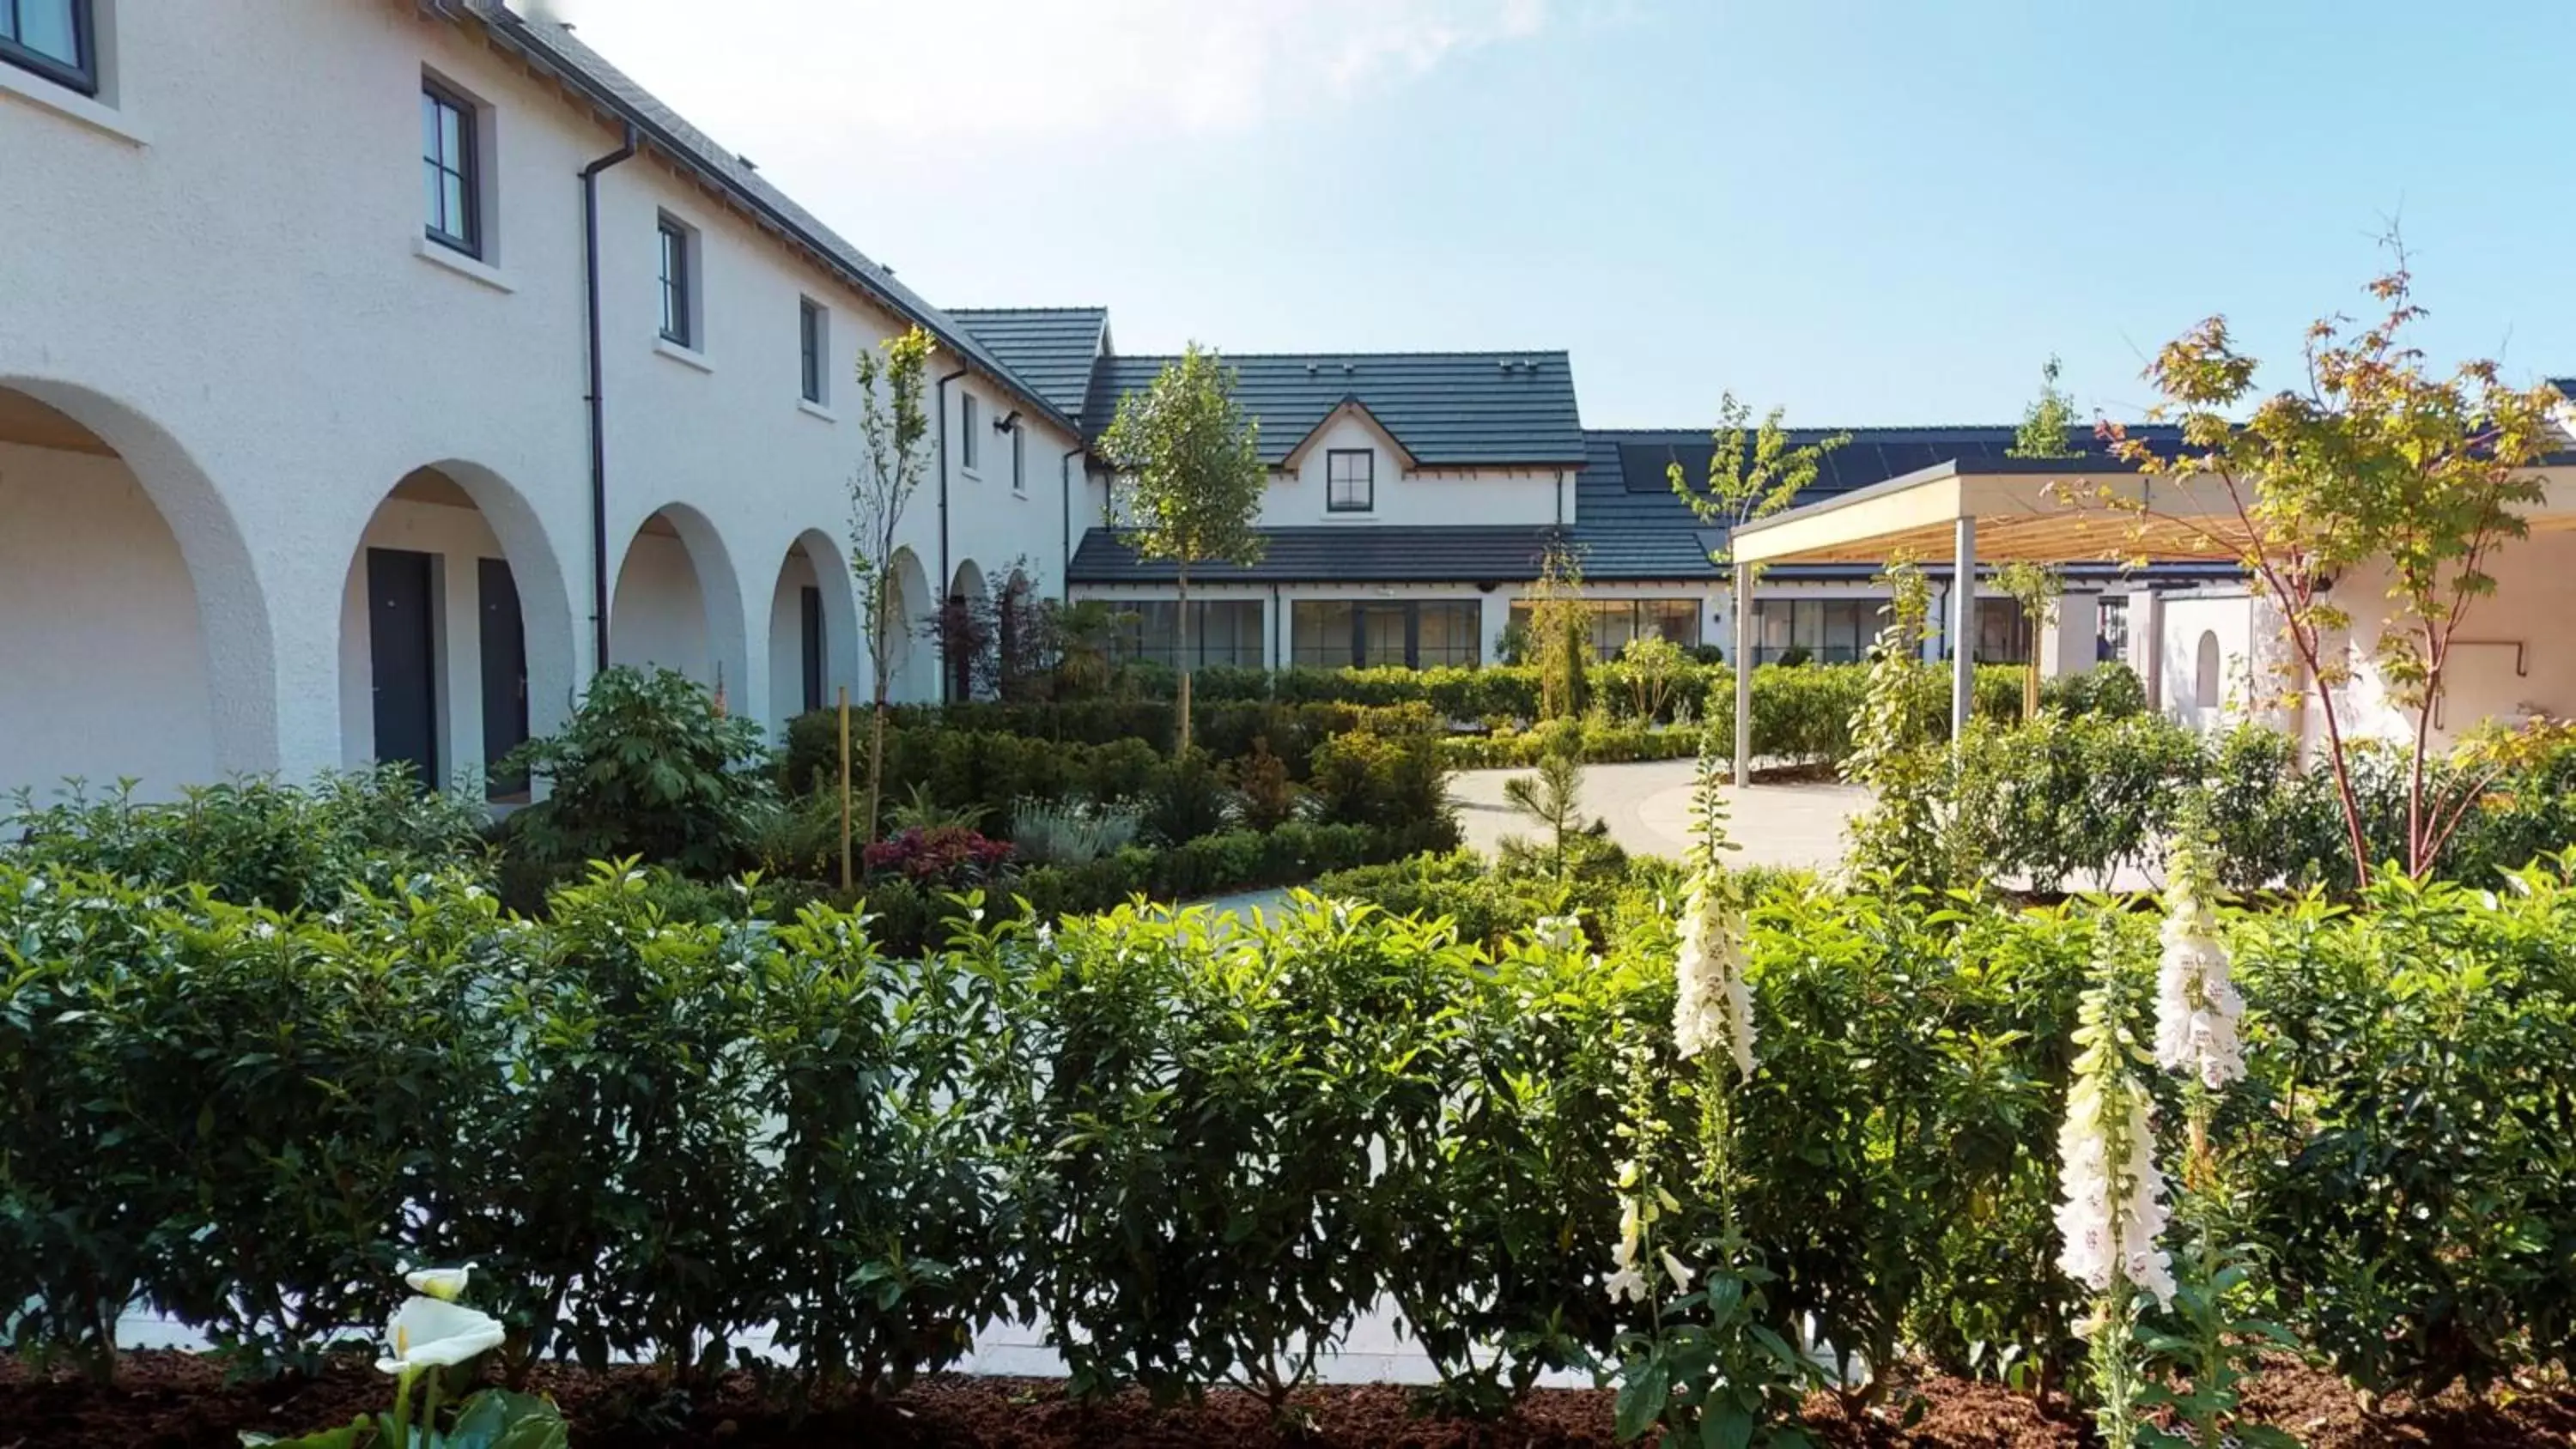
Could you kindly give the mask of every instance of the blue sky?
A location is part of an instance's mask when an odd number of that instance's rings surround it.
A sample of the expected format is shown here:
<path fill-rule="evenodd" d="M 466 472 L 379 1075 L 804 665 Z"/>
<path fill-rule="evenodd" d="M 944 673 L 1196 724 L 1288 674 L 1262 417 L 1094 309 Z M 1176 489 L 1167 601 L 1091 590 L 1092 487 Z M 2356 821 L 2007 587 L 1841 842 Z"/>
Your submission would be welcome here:
<path fill-rule="evenodd" d="M 2319 312 L 2362 309 L 2384 218 L 2402 214 L 2434 362 L 2497 354 L 2516 378 L 2576 370 L 2576 3 L 2492 0 L 2438 7 L 2401 0 L 1194 0 L 734 0 L 736 35 L 797 35 L 796 44 L 709 44 L 697 0 L 559 0 L 583 35 L 936 301 L 949 305 L 1107 304 L 1122 351 L 1168 350 L 1191 338 L 1227 350 L 1569 349 L 1590 425 L 1700 426 L 1725 388 L 1806 424 L 1973 422 L 2015 418 L 2053 352 L 2080 404 L 2127 417 L 2152 401 L 2138 373 L 2159 342 L 2217 312 L 2265 359 L 2294 363 L 2300 330 Z"/>

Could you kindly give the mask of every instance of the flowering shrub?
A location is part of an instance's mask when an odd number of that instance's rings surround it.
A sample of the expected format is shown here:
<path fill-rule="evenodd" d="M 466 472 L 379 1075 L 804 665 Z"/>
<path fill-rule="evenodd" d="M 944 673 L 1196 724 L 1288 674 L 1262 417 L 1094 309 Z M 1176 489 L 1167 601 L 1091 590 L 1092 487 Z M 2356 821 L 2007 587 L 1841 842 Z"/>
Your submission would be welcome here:
<path fill-rule="evenodd" d="M 815 905 L 789 921 L 663 913 L 640 874 L 602 869 L 520 920 L 471 879 L 430 877 L 298 915 L 0 860 L 0 1292 L 18 1348 L 103 1363 L 118 1313 L 145 1301 L 269 1368 L 294 1367 L 399 1309 L 398 1262 L 469 1262 L 514 1374 L 541 1358 L 658 1360 L 684 1379 L 733 1363 L 750 1329 L 768 1324 L 800 1380 L 884 1388 L 958 1360 L 976 1331 L 1043 1317 L 1089 1392 L 1139 1382 L 1171 1396 L 1234 1380 L 1276 1396 L 1371 1303 L 1392 1302 L 1457 1405 L 1495 1407 L 1548 1368 L 1601 1366 L 1671 1309 L 1750 1383 L 1798 1379 L 1766 1334 L 1864 1399 L 1898 1358 L 2032 1382 L 2062 1378 L 2089 1286 L 2062 1273 L 2053 1131 L 2070 1116 L 2154 1133 L 2155 1161 L 2226 1182 L 2224 1198 L 2186 1190 L 2166 1231 L 2174 1309 L 2140 1321 L 2179 1342 L 2265 1298 L 2286 1328 L 2373 1389 L 2421 1391 L 2567 1361 L 2576 1317 L 2576 1114 L 2563 1081 L 2576 1039 L 2576 855 L 2494 893 L 2391 881 L 2347 908 L 2312 901 L 2275 916 L 2174 904 L 2190 1075 L 2146 1072 L 2087 1109 L 2070 1045 L 2088 985 L 2139 1019 L 2166 969 L 2154 917 L 2081 905 L 2033 911 L 1779 880 L 1744 902 L 1741 972 L 1706 933 L 1685 1013 L 1680 891 L 1638 882 L 1638 907 L 1462 944 L 1439 928 L 1312 900 L 1230 932 L 1154 909 L 1036 928 L 996 901 L 970 902 L 936 951 L 891 955 L 859 915 Z M 2246 1076 L 2213 1102 L 2205 1167 L 2187 1140 L 2225 1007 L 2209 944 L 2226 947 Z M 1674 1022 L 1727 1023 L 1736 978 L 1749 1001 L 1751 1075 L 1727 1038 L 1685 1059 Z M 2261 1278 L 2203 1261 L 2208 1243 L 2251 1244 Z M 1722 1141 L 1726 1191 L 1699 1180 Z M 2106 1181 L 2132 1157 L 2086 1153 Z"/>
<path fill-rule="evenodd" d="M 963 889 L 986 881 L 1013 857 L 1011 842 L 991 839 L 970 828 L 956 824 L 926 828 L 912 828 L 864 847 L 864 865 L 870 874 L 895 874 L 915 883 Z"/>

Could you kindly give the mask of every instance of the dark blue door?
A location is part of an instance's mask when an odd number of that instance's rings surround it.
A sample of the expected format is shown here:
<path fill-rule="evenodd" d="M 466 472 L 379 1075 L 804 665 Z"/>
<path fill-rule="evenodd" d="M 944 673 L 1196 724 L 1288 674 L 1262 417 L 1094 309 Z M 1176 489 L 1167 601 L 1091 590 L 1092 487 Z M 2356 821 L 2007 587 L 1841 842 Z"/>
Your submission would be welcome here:
<path fill-rule="evenodd" d="M 419 781 L 434 789 L 441 782 L 437 750 L 436 632 L 434 613 L 434 557 L 424 552 L 370 548 L 367 555 L 375 753 L 380 763 L 410 762 Z"/>
<path fill-rule="evenodd" d="M 504 559 L 479 559 L 478 576 L 484 759 L 495 764 L 529 737 L 529 716 L 525 636 L 520 601 L 510 567 Z M 508 777 L 495 774 L 489 782 L 490 798 L 505 799 L 524 795 L 529 785 L 524 774 Z"/>

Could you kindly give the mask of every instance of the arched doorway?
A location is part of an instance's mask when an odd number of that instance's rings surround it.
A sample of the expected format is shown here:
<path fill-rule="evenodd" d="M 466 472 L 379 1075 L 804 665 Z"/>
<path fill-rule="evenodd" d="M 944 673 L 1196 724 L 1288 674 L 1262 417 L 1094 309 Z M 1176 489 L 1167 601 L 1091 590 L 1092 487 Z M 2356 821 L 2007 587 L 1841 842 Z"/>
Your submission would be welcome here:
<path fill-rule="evenodd" d="M 648 516 L 631 539 L 619 571 L 611 609 L 610 662 L 617 666 L 674 669 L 723 696 L 731 706 L 757 710 L 761 702 L 734 698 L 745 687 L 747 644 L 739 578 L 718 533 L 702 513 L 685 505 L 669 505 Z"/>
<path fill-rule="evenodd" d="M 971 559 L 960 563 L 953 577 L 940 626 L 940 653 L 945 675 L 945 700 L 967 701 L 993 694 L 995 653 L 993 607 L 982 569 Z"/>
<path fill-rule="evenodd" d="M 171 435 L 123 405 L 86 389 L 47 380 L 0 376 L 0 682 L 0 789 L 51 789 L 70 777 L 100 783 L 133 777 L 144 794 L 161 797 L 232 772 L 274 769 L 279 761 L 274 646 L 263 592 L 231 512 L 209 479 Z"/>
<path fill-rule="evenodd" d="M 487 770 L 528 737 L 558 729 L 569 712 L 575 677 L 573 613 L 557 555 L 524 495 L 481 465 L 451 460 L 415 469 L 398 480 L 372 514 L 353 551 L 342 599 L 339 664 L 342 764 L 408 763 L 422 781 L 441 786 L 477 782 L 498 802 L 525 799 L 525 778 L 493 778 Z"/>
<path fill-rule="evenodd" d="M 771 603 L 769 626 L 769 719 L 781 729 L 798 714 L 831 706 L 841 688 L 848 688 L 855 703 L 868 702 L 867 688 L 857 674 L 859 628 L 852 575 L 837 544 L 820 530 L 809 530 L 791 544 L 780 569 Z"/>
<path fill-rule="evenodd" d="M 995 612 L 995 641 L 998 660 L 996 679 L 999 692 L 1006 700 L 1023 697 L 1025 685 L 1037 662 L 1033 656 L 1037 606 L 1033 584 L 1023 569 L 1014 568 L 1006 582 Z"/>

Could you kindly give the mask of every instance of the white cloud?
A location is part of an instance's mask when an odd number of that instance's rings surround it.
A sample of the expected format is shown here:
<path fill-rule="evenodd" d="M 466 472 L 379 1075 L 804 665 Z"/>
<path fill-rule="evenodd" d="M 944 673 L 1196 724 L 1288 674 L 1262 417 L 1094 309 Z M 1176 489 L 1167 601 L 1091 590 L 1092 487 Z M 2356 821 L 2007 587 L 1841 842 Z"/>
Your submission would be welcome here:
<path fill-rule="evenodd" d="M 1382 91 L 1480 47 L 1534 37 L 1548 26 L 1552 0 L 729 0 L 553 0 L 553 8 L 597 48 L 689 114 L 757 115 L 759 129 L 775 135 L 782 124 L 901 144 L 960 137 L 1061 142 L 1110 132 L 1224 134 Z"/>

